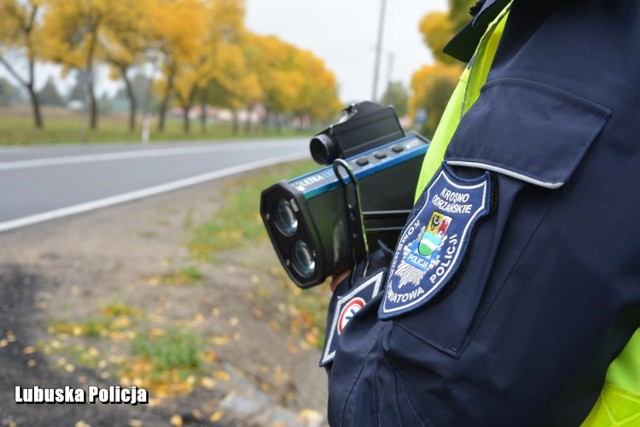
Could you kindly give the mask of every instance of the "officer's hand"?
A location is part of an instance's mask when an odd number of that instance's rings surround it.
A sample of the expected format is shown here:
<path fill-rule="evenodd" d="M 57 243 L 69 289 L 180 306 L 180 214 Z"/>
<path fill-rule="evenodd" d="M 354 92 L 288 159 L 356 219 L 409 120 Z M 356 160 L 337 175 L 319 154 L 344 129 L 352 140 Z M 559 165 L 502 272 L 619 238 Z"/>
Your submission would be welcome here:
<path fill-rule="evenodd" d="M 340 283 L 344 280 L 351 274 L 351 270 L 347 270 L 333 276 L 330 285 L 332 292 L 335 292 L 336 289 Z"/>

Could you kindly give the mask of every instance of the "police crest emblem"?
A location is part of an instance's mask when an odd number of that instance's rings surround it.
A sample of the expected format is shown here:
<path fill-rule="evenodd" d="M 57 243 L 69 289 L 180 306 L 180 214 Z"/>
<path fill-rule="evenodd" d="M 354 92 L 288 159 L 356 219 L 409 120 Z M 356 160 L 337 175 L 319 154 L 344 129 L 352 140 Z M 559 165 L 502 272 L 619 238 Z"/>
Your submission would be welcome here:
<path fill-rule="evenodd" d="M 425 191 L 417 205 L 418 212 L 412 216 L 402 233 L 390 267 L 383 301 L 380 306 L 379 317 L 384 320 L 413 310 L 433 298 L 450 280 L 458 268 L 464 255 L 470 235 L 478 220 L 490 211 L 490 185 L 489 172 L 473 180 L 456 177 L 447 165 L 443 164 L 436 177 Z"/>

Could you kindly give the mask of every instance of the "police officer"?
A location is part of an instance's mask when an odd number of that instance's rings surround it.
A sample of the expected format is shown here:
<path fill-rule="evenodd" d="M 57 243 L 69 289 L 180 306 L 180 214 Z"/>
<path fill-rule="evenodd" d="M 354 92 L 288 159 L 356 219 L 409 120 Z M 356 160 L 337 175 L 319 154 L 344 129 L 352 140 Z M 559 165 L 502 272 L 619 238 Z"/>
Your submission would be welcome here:
<path fill-rule="evenodd" d="M 332 426 L 515 426 L 640 425 L 640 333 L 633 334 L 640 326 L 640 194 L 636 181 L 640 167 L 640 3 L 632 0 L 569 0 L 515 1 L 487 0 L 478 3 L 472 20 L 445 49 L 469 63 L 450 101 L 426 157 L 418 187 L 416 204 L 393 253 L 376 255 L 375 264 L 384 267 L 353 283 L 348 277 L 337 285 L 329 310 L 326 342 L 321 364 L 329 371 L 329 420 Z"/>

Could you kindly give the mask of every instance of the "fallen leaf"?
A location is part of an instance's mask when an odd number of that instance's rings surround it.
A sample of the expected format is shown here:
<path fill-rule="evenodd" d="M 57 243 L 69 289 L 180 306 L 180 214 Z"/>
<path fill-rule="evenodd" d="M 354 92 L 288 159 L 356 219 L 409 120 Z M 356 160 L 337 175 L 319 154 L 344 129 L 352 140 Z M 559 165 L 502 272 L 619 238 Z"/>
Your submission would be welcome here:
<path fill-rule="evenodd" d="M 209 377 L 205 377 L 201 378 L 200 382 L 202 386 L 208 389 L 212 389 L 215 388 L 216 383 L 215 380 Z"/>
<path fill-rule="evenodd" d="M 212 422 L 216 422 L 220 420 L 224 416 L 224 412 L 222 411 L 215 411 L 209 418 L 209 420 Z"/>
<path fill-rule="evenodd" d="M 298 352 L 298 348 L 294 343 L 290 342 L 287 343 L 287 347 L 288 351 L 292 354 L 296 354 Z"/>
<path fill-rule="evenodd" d="M 230 381 L 231 377 L 229 373 L 225 371 L 219 370 L 214 370 L 213 372 L 213 376 L 216 378 L 226 382 Z"/>
<path fill-rule="evenodd" d="M 274 320 L 270 320 L 269 323 L 270 327 L 274 330 L 277 331 L 281 330 L 281 327 L 279 323 Z"/>
<path fill-rule="evenodd" d="M 230 337 L 228 336 L 214 336 L 209 340 L 211 344 L 216 345 L 224 345 L 229 343 L 230 341 Z"/>

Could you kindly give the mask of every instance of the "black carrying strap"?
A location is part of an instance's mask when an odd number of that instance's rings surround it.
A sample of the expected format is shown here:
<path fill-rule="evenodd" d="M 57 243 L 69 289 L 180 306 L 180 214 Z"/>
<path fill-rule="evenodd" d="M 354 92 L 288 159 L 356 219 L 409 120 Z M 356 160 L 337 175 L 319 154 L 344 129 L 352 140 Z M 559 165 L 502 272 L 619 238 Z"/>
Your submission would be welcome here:
<path fill-rule="evenodd" d="M 336 159 L 332 164 L 334 172 L 344 189 L 345 199 L 345 209 L 347 222 L 348 239 L 351 245 L 351 250 L 354 268 L 359 262 L 365 262 L 365 267 L 359 272 L 355 267 L 352 271 L 351 284 L 357 279 L 366 276 L 368 268 L 369 251 L 361 206 L 359 185 L 355 175 L 346 161 L 342 159 Z M 347 182 L 340 171 L 342 167 L 352 182 Z"/>

